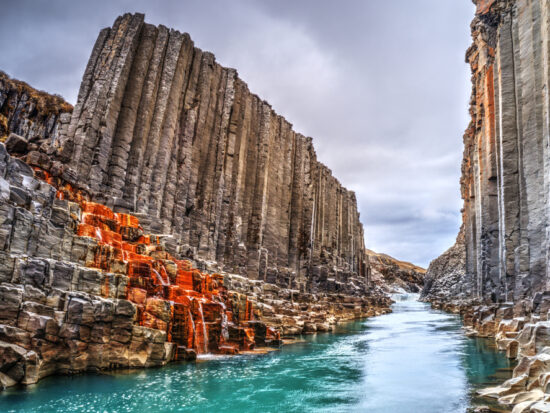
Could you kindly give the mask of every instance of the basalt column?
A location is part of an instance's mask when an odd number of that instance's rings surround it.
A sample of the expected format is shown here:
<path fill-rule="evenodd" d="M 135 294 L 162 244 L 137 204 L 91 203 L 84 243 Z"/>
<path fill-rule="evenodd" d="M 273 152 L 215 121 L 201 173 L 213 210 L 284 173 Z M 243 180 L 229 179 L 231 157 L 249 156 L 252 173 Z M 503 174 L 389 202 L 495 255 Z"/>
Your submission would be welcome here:
<path fill-rule="evenodd" d="M 68 129 L 55 144 L 58 158 L 66 165 L 62 178 L 87 191 L 93 199 L 108 205 L 119 211 L 136 214 L 149 231 L 170 236 L 172 253 L 216 263 L 222 269 L 288 287 L 316 290 L 355 292 L 365 290 L 368 265 L 355 195 L 340 185 L 327 167 L 317 161 L 311 139 L 296 133 L 290 123 L 276 113 L 269 104 L 250 92 L 235 70 L 220 66 L 211 54 L 196 48 L 188 35 L 164 27 L 145 24 L 143 14 L 128 14 L 118 18 L 112 28 L 101 30 L 84 75 L 78 99 Z"/>
<path fill-rule="evenodd" d="M 549 206 L 548 201 L 550 173 L 549 160 L 549 115 L 550 3 L 546 0 L 476 0 L 477 12 L 471 26 L 473 43 L 466 56 L 472 71 L 471 122 L 464 136 L 465 144 L 461 183 L 464 206 L 463 212 L 464 238 L 466 252 L 465 275 L 461 289 L 465 294 L 484 298 L 493 301 L 514 301 L 549 288 Z"/>

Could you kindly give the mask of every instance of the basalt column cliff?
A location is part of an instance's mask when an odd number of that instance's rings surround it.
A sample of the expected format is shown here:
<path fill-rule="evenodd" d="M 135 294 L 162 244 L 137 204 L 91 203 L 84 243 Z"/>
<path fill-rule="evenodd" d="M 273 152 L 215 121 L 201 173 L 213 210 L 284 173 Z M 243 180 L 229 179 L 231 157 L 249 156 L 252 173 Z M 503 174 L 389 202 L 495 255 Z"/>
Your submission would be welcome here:
<path fill-rule="evenodd" d="M 471 25 L 473 42 L 466 55 L 472 71 L 471 122 L 464 136 L 464 156 L 462 166 L 461 190 L 464 201 L 463 224 L 455 245 L 431 263 L 427 273 L 423 296 L 435 306 L 461 313 L 470 334 L 494 337 L 499 349 L 505 351 L 509 358 L 520 358 L 512 378 L 500 386 L 480 391 L 482 395 L 498 400 L 499 406 L 495 411 L 501 411 L 503 404 L 515 413 L 550 411 L 548 394 L 550 373 L 550 272 L 550 212 L 549 208 L 550 168 L 550 2 L 546 0 L 476 0 L 476 15 Z"/>
<path fill-rule="evenodd" d="M 455 292 L 467 296 L 472 295 L 496 302 L 519 300 L 549 288 L 549 191 L 550 187 L 549 112 L 550 4 L 547 0 L 533 1 L 477 0 L 476 16 L 471 24 L 473 43 L 465 55 L 472 69 L 471 122 L 464 136 L 464 156 L 462 166 L 461 190 L 464 201 L 462 234 L 458 238 L 455 250 L 465 249 L 465 275 L 462 279 L 462 291 Z"/>
<path fill-rule="evenodd" d="M 216 63 L 213 55 L 197 49 L 187 34 L 144 23 L 142 14 L 119 17 L 113 27 L 100 32 L 85 72 L 77 103 L 67 132 L 55 143 L 67 167 L 62 174 L 66 180 L 86 190 L 93 198 L 117 210 L 137 214 L 152 232 L 172 235 L 171 247 L 175 251 L 218 264 L 225 270 L 285 286 L 289 286 L 353 291 L 364 287 L 367 274 L 362 227 L 357 210 L 355 195 L 341 186 L 326 167 L 317 161 L 311 140 L 293 131 L 292 125 L 273 111 L 269 104 L 250 92 L 235 70 L 225 68 Z"/>
<path fill-rule="evenodd" d="M 212 54 L 196 49 L 187 34 L 146 24 L 141 14 L 119 16 L 112 28 L 101 30 L 84 75 L 75 109 L 58 97 L 37 91 L 0 73 L 0 141 L 0 191 L 0 387 L 33 382 L 52 373 L 163 365 L 172 360 L 189 360 L 202 353 L 232 354 L 280 344 L 282 335 L 330 331 L 337 321 L 389 312 L 390 299 L 369 281 L 370 269 L 354 193 L 346 190 L 316 158 L 311 139 L 294 132 L 290 124 L 250 91 L 234 70 L 217 65 Z"/>

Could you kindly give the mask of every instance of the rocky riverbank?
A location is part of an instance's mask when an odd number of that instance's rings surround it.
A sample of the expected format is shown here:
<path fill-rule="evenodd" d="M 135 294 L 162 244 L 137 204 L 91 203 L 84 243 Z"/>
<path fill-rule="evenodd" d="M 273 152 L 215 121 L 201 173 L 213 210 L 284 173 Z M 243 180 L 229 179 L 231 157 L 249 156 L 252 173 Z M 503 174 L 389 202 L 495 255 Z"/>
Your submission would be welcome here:
<path fill-rule="evenodd" d="M 491 399 L 499 407 L 495 409 L 490 407 L 476 408 L 472 412 L 494 412 L 511 411 L 515 413 L 538 412 L 550 412 L 550 398 L 547 386 L 550 382 L 550 294 L 543 292 L 535 294 L 533 298 L 518 299 L 514 302 L 494 303 L 489 299 L 477 298 L 472 290 L 472 285 L 465 276 L 466 250 L 462 228 L 455 244 L 443 254 L 431 262 L 426 274 L 425 283 L 420 297 L 421 301 L 430 302 L 433 308 L 462 315 L 466 335 L 493 338 L 498 350 L 505 352 L 508 358 L 517 360 L 517 366 L 514 370 L 512 378 L 496 387 L 484 389 L 478 392 L 481 397 Z"/>
<path fill-rule="evenodd" d="M 549 313 L 550 307 L 550 295 L 542 292 L 537 294 L 532 298 L 521 299 L 514 302 L 494 303 L 489 299 L 477 298 L 471 284 L 465 275 L 466 267 L 466 250 L 464 242 L 464 233 L 462 228 L 454 245 L 443 254 L 431 262 L 426 274 L 424 286 L 420 297 L 421 301 L 431 302 L 431 307 L 462 315 L 466 335 L 493 338 L 498 350 L 505 352 L 507 357 L 518 361 L 511 378 L 499 386 L 482 390 L 477 393 L 483 398 L 488 398 L 495 402 L 498 408 L 493 410 L 489 407 L 472 409 L 474 413 L 511 411 L 515 413 L 534 412 L 550 412 L 550 398 L 547 391 L 547 384 L 550 378 L 550 323 Z"/>
<path fill-rule="evenodd" d="M 494 412 L 511 411 L 515 413 L 540 412 L 550 412 L 550 395 L 548 391 L 550 382 L 550 319 L 548 313 L 550 309 L 550 297 L 537 296 L 534 300 L 528 300 L 517 303 L 505 303 L 501 305 L 489 304 L 482 304 L 476 301 L 446 301 L 432 300 L 431 304 L 435 308 L 462 315 L 466 334 L 472 336 L 494 338 L 498 350 L 505 352 L 508 358 L 517 360 L 517 365 L 514 369 L 512 378 L 497 386 L 477 391 L 481 397 L 495 400 L 498 404 L 498 408 L 485 407 L 471 410 L 477 412 Z"/>
<path fill-rule="evenodd" d="M 7 154 L 4 145 L 0 143 L 0 177 L 2 220 L 0 224 L 1 263 L 0 270 L 0 382 L 4 388 L 18 383 L 29 384 L 54 373 L 73 373 L 106 369 L 159 366 L 171 361 L 192 359 L 199 353 L 233 354 L 256 347 L 280 345 L 280 335 L 330 331 L 338 321 L 376 315 L 389 311 L 390 298 L 374 291 L 363 297 L 338 294 L 310 294 L 227 273 L 210 273 L 208 264 L 178 259 L 166 251 L 164 236 L 145 234 L 136 216 L 114 212 L 106 206 L 86 200 L 84 195 L 59 181 Z"/>

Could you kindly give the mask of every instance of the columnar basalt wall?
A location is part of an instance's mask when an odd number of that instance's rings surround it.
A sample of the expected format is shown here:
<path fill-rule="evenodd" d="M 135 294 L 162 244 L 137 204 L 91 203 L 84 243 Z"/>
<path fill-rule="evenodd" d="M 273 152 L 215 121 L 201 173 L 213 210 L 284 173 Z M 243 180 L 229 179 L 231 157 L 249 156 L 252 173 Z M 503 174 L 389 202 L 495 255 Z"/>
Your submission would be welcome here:
<path fill-rule="evenodd" d="M 145 228 L 154 233 L 172 234 L 172 252 L 218 264 L 221 269 L 283 286 L 307 290 L 326 290 L 353 293 L 365 292 L 368 270 L 363 234 L 354 193 L 345 189 L 317 159 L 311 139 L 296 133 L 289 122 L 275 113 L 269 104 L 250 92 L 235 70 L 219 66 L 212 54 L 196 48 L 188 35 L 164 27 L 147 24 L 141 14 L 128 14 L 118 18 L 112 28 L 101 30 L 84 75 L 78 99 L 67 131 L 54 144 L 59 160 L 66 165 L 62 173 L 64 180 L 86 191 L 95 200 L 120 211 L 137 214 Z"/>
<path fill-rule="evenodd" d="M 311 139 L 293 132 L 291 125 L 247 89 L 234 70 L 219 66 L 212 55 L 195 48 L 188 35 L 143 23 L 143 14 L 118 17 L 113 27 L 101 31 L 85 73 L 75 110 L 61 99 L 35 90 L 25 84 L 0 75 L 0 120 L 3 126 L 0 147 L 0 389 L 18 383 L 29 384 L 51 374 L 163 365 L 174 360 L 185 360 L 207 352 L 231 354 L 281 343 L 281 335 L 331 331 L 337 322 L 387 313 L 392 300 L 376 285 L 369 285 L 370 270 L 354 194 L 341 186 L 329 169 L 317 161 Z"/>
<path fill-rule="evenodd" d="M 550 233 L 549 197 L 550 81 L 550 2 L 546 0 L 475 0 L 476 15 L 471 25 L 473 43 L 466 56 L 472 71 L 471 122 L 464 136 L 464 154 L 462 168 L 461 188 L 464 201 L 463 224 L 455 245 L 431 263 L 422 295 L 435 307 L 462 314 L 468 334 L 495 338 L 496 345 L 510 357 L 519 359 L 512 378 L 500 386 L 483 390 L 481 394 L 516 412 L 533 412 L 548 411 L 550 404 L 547 400 L 550 346 L 549 331 L 550 324 L 549 261 Z"/>
<path fill-rule="evenodd" d="M 466 55 L 472 71 L 472 90 L 470 110 L 472 120 L 464 136 L 464 155 L 462 167 L 461 190 L 464 201 L 463 217 L 466 254 L 463 293 L 496 302 L 518 300 L 548 289 L 549 213 L 548 209 L 549 179 L 549 109 L 550 3 L 545 0 L 478 0 L 476 15 L 471 25 L 473 42 Z"/>

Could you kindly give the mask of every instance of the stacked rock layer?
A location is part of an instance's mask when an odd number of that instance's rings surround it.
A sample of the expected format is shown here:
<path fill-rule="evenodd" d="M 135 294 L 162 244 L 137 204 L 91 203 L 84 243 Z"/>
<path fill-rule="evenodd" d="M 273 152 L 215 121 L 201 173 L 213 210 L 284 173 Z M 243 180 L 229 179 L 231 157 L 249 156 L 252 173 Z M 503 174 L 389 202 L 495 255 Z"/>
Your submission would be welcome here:
<path fill-rule="evenodd" d="M 0 208 L 2 212 L 0 226 L 0 383 L 4 386 L 20 382 L 28 384 L 54 372 L 73 372 L 120 367 L 145 367 L 164 364 L 169 361 L 193 358 L 198 353 L 211 352 L 233 354 L 259 345 L 278 344 L 280 334 L 254 318 L 260 315 L 245 295 L 226 291 L 223 275 L 204 273 L 192 267 L 189 261 L 177 260 L 165 251 L 159 238 L 144 233 L 137 218 L 123 213 L 114 214 L 108 207 L 86 200 L 67 184 L 56 190 L 57 181 L 41 170 L 34 171 L 25 163 L 7 155 L 4 145 L 0 143 Z"/>

